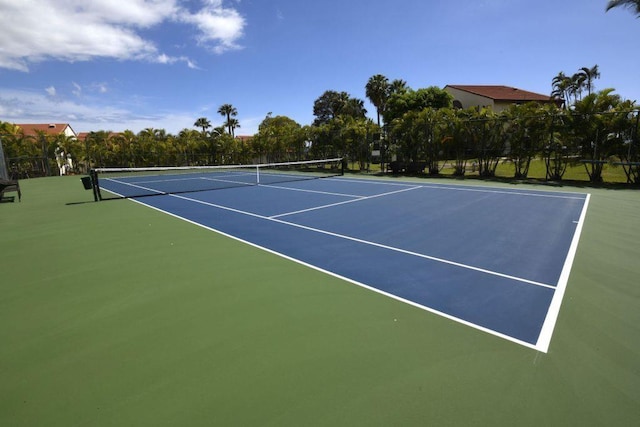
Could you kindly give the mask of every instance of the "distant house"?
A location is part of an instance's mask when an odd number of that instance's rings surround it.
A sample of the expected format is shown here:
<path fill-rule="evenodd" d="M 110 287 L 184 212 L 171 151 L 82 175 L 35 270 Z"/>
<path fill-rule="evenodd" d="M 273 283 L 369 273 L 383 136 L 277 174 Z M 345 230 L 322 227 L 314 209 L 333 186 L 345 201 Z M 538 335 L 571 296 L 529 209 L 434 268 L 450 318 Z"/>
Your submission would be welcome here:
<path fill-rule="evenodd" d="M 16 127 L 17 125 L 25 136 L 37 137 L 42 134 L 49 136 L 53 136 L 64 135 L 64 136 L 77 139 L 77 134 L 69 124 L 65 123 L 33 124 L 15 124 Z M 56 161 L 60 175 L 64 175 L 72 171 L 74 167 L 72 158 L 70 154 L 63 151 L 59 148 L 56 148 L 55 153 Z M 44 165 L 47 175 L 49 175 L 49 168 L 48 161 L 44 161 Z M 46 153 L 42 155 L 46 158 Z M 46 152 L 45 148 L 42 149 Z"/>
<path fill-rule="evenodd" d="M 555 103 L 554 99 L 547 95 L 535 93 L 512 87 L 499 85 L 448 85 L 443 89 L 454 97 L 454 107 L 466 109 L 472 107 L 489 108 L 496 112 L 504 111 L 514 104 L 522 104 L 530 102 L 537 102 L 542 104 Z"/>
<path fill-rule="evenodd" d="M 16 122 L 15 126 L 18 126 L 23 132 L 25 136 L 36 136 L 40 133 L 44 133 L 46 135 L 51 135 L 53 136 L 62 134 L 66 136 L 71 137 L 77 138 L 76 132 L 72 129 L 70 125 L 66 123 L 36 124 L 17 124 Z"/>

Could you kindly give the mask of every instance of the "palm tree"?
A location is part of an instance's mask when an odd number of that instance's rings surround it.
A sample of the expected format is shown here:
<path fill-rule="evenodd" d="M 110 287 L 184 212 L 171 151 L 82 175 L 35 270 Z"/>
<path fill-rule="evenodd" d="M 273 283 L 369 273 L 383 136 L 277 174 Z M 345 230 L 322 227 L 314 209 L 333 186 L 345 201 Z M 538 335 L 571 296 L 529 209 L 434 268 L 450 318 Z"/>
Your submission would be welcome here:
<path fill-rule="evenodd" d="M 582 80 L 584 83 L 586 88 L 589 96 L 591 94 L 594 87 L 593 80 L 600 77 L 600 73 L 598 69 L 598 65 L 597 64 L 590 68 L 586 67 L 582 67 L 578 73 L 582 76 Z"/>
<path fill-rule="evenodd" d="M 401 79 L 396 79 L 391 82 L 389 89 L 389 95 L 395 94 L 396 93 L 400 94 L 404 93 L 408 90 L 407 83 L 407 82 Z"/>
<path fill-rule="evenodd" d="M 364 107 L 364 101 L 360 99 L 348 97 L 345 101 L 341 111 L 341 115 L 349 116 L 357 119 L 360 118 L 364 119 L 367 111 Z"/>
<path fill-rule="evenodd" d="M 93 131 L 88 134 L 85 140 L 85 159 L 87 162 L 87 170 L 90 169 L 92 161 L 93 159 L 93 164 L 102 167 L 107 166 L 106 161 L 108 156 L 109 146 L 110 131 L 104 131 Z"/>
<path fill-rule="evenodd" d="M 584 162 L 591 182 L 602 182 L 602 173 L 604 163 L 619 152 L 623 140 L 618 136 L 621 132 L 617 122 L 623 122 L 627 120 L 628 112 L 632 107 L 631 103 L 623 101 L 619 95 L 613 93 L 615 89 L 607 89 L 590 95 L 575 104 L 574 113 L 571 117 L 571 127 L 580 144 L 582 158 L 589 160 Z M 616 115 L 615 111 L 620 107 L 621 111 Z"/>
<path fill-rule="evenodd" d="M 582 99 L 582 92 L 585 86 L 586 76 L 580 72 L 572 74 L 571 80 L 570 93 L 574 98 L 574 103 L 581 99 Z"/>
<path fill-rule="evenodd" d="M 193 126 L 195 127 L 202 128 L 202 134 L 204 135 L 206 134 L 206 130 L 211 127 L 211 123 L 206 117 L 202 117 L 197 119 Z"/>
<path fill-rule="evenodd" d="M 237 127 L 237 122 L 236 120 L 235 127 L 230 118 L 237 116 L 237 109 L 230 104 L 224 104 L 218 109 L 218 113 L 225 117 L 226 117 L 226 121 L 225 125 L 228 129 L 228 133 L 233 136 L 234 128 Z"/>
<path fill-rule="evenodd" d="M 627 8 L 634 9 L 634 13 L 640 18 L 640 0 L 610 0 L 607 5 L 606 12 L 613 8 L 622 7 Z"/>
<path fill-rule="evenodd" d="M 231 130 L 231 134 L 235 139 L 235 130 L 236 128 L 240 128 L 241 126 L 238 120 L 234 118 L 232 118 L 228 120 L 228 125 L 230 126 Z"/>
<path fill-rule="evenodd" d="M 134 151 L 136 146 L 137 138 L 136 134 L 132 131 L 128 129 L 120 133 L 119 133 L 113 137 L 114 142 L 120 146 L 119 150 L 121 155 L 119 165 L 125 167 L 135 167 L 135 162 Z"/>
<path fill-rule="evenodd" d="M 381 125 L 380 116 L 381 118 L 381 113 L 384 109 L 385 104 L 388 97 L 390 88 L 388 78 L 380 74 L 376 74 L 370 78 L 365 87 L 367 97 L 376 108 L 377 114 L 377 123 L 379 127 Z"/>
<path fill-rule="evenodd" d="M 551 96 L 555 99 L 562 102 L 564 108 L 568 108 L 568 91 L 571 83 L 571 79 L 564 74 L 564 72 L 559 72 L 557 76 L 553 78 L 552 83 L 552 89 Z"/>

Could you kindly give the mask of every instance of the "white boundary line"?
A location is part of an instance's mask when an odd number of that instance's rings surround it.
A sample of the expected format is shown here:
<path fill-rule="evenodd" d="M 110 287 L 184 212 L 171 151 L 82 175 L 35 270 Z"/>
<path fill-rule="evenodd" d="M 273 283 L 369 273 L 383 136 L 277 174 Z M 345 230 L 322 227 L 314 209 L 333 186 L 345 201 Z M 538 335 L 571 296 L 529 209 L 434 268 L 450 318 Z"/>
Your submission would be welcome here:
<path fill-rule="evenodd" d="M 409 183 L 388 183 L 377 180 L 365 180 L 334 178 L 325 178 L 330 180 L 347 181 L 398 186 L 414 186 L 406 189 L 373 196 L 365 196 L 353 200 L 311 209 L 317 209 L 415 189 L 424 188 L 493 193 L 538 197 L 547 197 L 584 200 L 583 208 L 558 282 L 556 286 L 550 285 L 516 277 L 421 254 L 342 235 L 277 219 L 278 216 L 291 215 L 292 213 L 278 215 L 274 217 L 268 217 L 190 198 L 179 195 L 169 194 L 170 196 L 230 211 L 316 232 L 411 255 L 447 264 L 538 286 L 554 289 L 554 294 L 542 328 L 537 341 L 535 345 L 464 320 L 378 289 L 267 248 L 226 233 L 145 203 L 135 199 L 130 199 L 134 202 L 208 230 L 321 272 L 410 305 L 487 333 L 544 353 L 548 352 L 551 340 L 572 267 L 586 215 L 590 199 L 589 193 L 584 197 L 564 196 L 553 194 L 543 194 L 493 190 L 486 188 L 475 189 L 441 185 L 424 185 Z M 543 192 L 554 193 L 548 190 L 537 190 Z M 357 197 L 350 195 L 345 195 L 345 197 Z M 282 187 L 284 189 L 291 190 L 290 188 Z"/>
<path fill-rule="evenodd" d="M 585 221 L 587 211 L 590 200 L 590 194 L 587 194 L 580 217 L 566 259 L 546 317 L 535 348 L 547 354 L 551 340 L 569 278 L 570 273 L 576 253 L 583 226 Z"/>

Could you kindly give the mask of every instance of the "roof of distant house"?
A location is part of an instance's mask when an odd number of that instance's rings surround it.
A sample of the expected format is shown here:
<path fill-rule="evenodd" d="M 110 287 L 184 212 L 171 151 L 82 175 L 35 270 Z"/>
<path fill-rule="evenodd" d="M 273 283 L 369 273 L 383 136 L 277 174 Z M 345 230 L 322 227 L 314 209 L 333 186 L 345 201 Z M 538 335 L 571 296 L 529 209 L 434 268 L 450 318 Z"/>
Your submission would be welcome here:
<path fill-rule="evenodd" d="M 23 132 L 25 136 L 36 136 L 40 132 L 50 135 L 57 135 L 63 133 L 68 126 L 73 132 L 73 130 L 68 123 L 60 123 L 38 124 L 20 124 L 16 123 L 15 126 L 18 126 Z"/>
<path fill-rule="evenodd" d="M 448 85 L 444 88 L 448 87 L 464 91 L 498 101 L 526 101 L 549 102 L 553 102 L 553 100 L 550 96 L 523 90 L 509 86 L 499 85 Z"/>

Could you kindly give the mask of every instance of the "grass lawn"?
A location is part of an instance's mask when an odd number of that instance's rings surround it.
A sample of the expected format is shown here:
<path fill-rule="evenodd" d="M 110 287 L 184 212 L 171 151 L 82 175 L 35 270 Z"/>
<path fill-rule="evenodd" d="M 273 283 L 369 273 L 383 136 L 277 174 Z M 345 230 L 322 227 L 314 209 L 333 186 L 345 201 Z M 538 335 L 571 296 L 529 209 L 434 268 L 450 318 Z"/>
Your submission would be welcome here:
<path fill-rule="evenodd" d="M 129 201 L 90 202 L 92 193 L 83 190 L 78 176 L 22 180 L 23 202 L 0 203 L 2 270 L 0 288 L 0 426 L 247 425 L 272 426 L 327 425 L 356 425 L 632 426 L 640 419 L 640 249 L 640 191 L 578 188 L 593 195 L 549 353 L 541 353 L 404 304 Z M 531 189 L 545 186 L 494 183 Z M 474 179 L 464 184 L 487 185 Z"/>
<path fill-rule="evenodd" d="M 603 183 L 613 184 L 626 183 L 627 179 L 623 167 L 610 164 L 605 164 L 603 170 Z M 565 173 L 563 180 L 579 184 L 583 182 L 585 184 L 589 184 L 589 176 L 583 164 L 570 164 Z M 528 174 L 528 178 L 532 180 L 542 180 L 546 179 L 546 169 L 544 161 L 540 158 L 532 160 Z M 515 169 L 513 163 L 505 161 L 498 164 L 496 171 L 496 178 L 507 179 L 514 177 Z M 470 178 L 476 178 L 480 175 L 477 170 L 473 170 L 472 165 L 472 161 L 468 161 L 466 170 L 465 177 Z M 450 162 L 446 162 L 441 172 L 442 177 L 452 177 L 454 169 Z M 370 173 L 379 173 L 381 164 L 371 164 L 370 169 Z M 349 163 L 349 168 L 354 171 L 358 172 L 358 165 L 355 163 Z"/>

